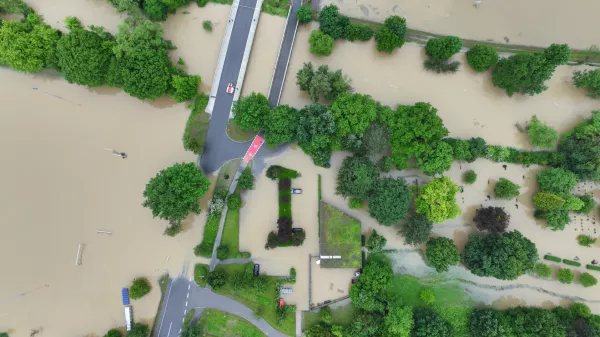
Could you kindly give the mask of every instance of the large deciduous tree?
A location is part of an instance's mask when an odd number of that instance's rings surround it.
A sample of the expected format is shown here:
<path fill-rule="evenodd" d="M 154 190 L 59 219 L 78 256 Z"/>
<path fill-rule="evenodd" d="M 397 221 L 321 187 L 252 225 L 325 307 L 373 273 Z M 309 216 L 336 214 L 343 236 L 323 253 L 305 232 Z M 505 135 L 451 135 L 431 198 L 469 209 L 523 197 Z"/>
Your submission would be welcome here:
<path fill-rule="evenodd" d="M 516 184 L 505 178 L 500 178 L 496 184 L 494 188 L 495 197 L 498 199 L 511 199 L 515 197 L 519 196 L 520 192 L 519 191 L 520 187 Z"/>
<path fill-rule="evenodd" d="M 378 123 L 371 123 L 367 128 L 363 137 L 363 144 L 365 151 L 367 155 L 376 155 L 382 153 L 386 151 L 390 148 L 390 134 L 389 129 L 385 126 Z"/>
<path fill-rule="evenodd" d="M 379 174 L 377 167 L 368 159 L 364 157 L 350 156 L 345 158 L 339 171 L 337 177 L 336 194 L 346 197 L 355 197 L 361 199 L 367 199 L 372 189 L 375 188 Z"/>
<path fill-rule="evenodd" d="M 333 47 L 334 39 L 330 36 L 322 32 L 323 31 L 313 30 L 310 35 L 309 38 L 310 52 L 318 56 L 327 56 L 331 54 Z"/>
<path fill-rule="evenodd" d="M 424 215 L 420 214 L 415 214 L 410 216 L 409 216 L 405 224 L 401 228 L 400 232 L 404 237 L 405 243 L 411 245 L 416 246 L 426 242 L 428 239 L 430 234 L 433 227 L 433 223 L 427 219 Z"/>
<path fill-rule="evenodd" d="M 459 191 L 458 186 L 447 177 L 441 177 L 432 180 L 421 188 L 415 202 L 416 212 L 425 215 L 431 222 L 440 223 L 448 219 L 456 218 L 460 213 L 460 209 L 456 203 L 455 195 Z"/>
<path fill-rule="evenodd" d="M 387 314 L 384 319 L 385 329 L 389 333 L 385 336 L 402 337 L 409 337 L 414 326 L 413 313 L 412 307 L 408 306 L 403 306 L 396 304 L 389 309 Z"/>
<path fill-rule="evenodd" d="M 534 195 L 533 199 L 533 203 L 536 208 L 541 210 L 548 211 L 556 210 L 562 208 L 565 203 L 565 199 L 556 194 L 549 192 L 539 192 Z"/>
<path fill-rule="evenodd" d="M 558 132 L 541 121 L 534 115 L 527 129 L 528 135 L 532 144 L 533 145 L 542 148 L 547 148 L 549 149 L 554 148 L 555 144 L 559 137 Z"/>
<path fill-rule="evenodd" d="M 331 71 L 327 65 L 320 65 L 315 72 L 312 62 L 303 63 L 303 67 L 297 72 L 296 78 L 296 82 L 300 89 L 307 92 L 313 101 L 318 102 L 321 97 L 322 97 L 330 101 L 334 100 L 337 96 L 350 90 L 350 80 L 340 71 L 342 70 Z"/>
<path fill-rule="evenodd" d="M 495 49 L 489 46 L 485 45 L 475 45 L 466 53 L 468 62 L 475 71 L 480 72 L 485 71 L 495 65 L 498 61 L 498 55 Z"/>
<path fill-rule="evenodd" d="M 233 108 L 233 113 L 234 115 L 233 122 L 239 125 L 242 130 L 253 130 L 255 131 L 264 129 L 264 120 L 270 111 L 268 99 L 261 93 L 252 92 L 249 96 L 241 97 L 238 102 L 234 103 Z"/>
<path fill-rule="evenodd" d="M 459 37 L 453 36 L 446 36 L 448 37 L 436 38 L 431 38 L 427 41 L 425 49 L 427 56 L 434 60 L 447 60 L 462 49 L 462 42 Z"/>
<path fill-rule="evenodd" d="M 332 138 L 336 132 L 335 120 L 332 114 L 326 106 L 319 104 L 307 105 L 300 111 L 297 126 L 297 135 L 298 143 L 304 152 L 312 157 L 316 166 L 330 167 L 329 163 L 332 151 Z"/>
<path fill-rule="evenodd" d="M 538 259 L 538 252 L 535 244 L 525 237 L 518 231 L 503 233 L 492 233 L 486 236 L 476 235 L 470 235 L 464 251 L 464 264 L 472 273 L 478 276 L 489 276 L 504 280 L 513 280 L 533 269 L 535 263 Z"/>
<path fill-rule="evenodd" d="M 501 207 L 496 207 L 490 206 L 485 208 L 480 208 L 476 210 L 476 214 L 473 220 L 476 224 L 477 228 L 481 231 L 488 231 L 494 233 L 500 233 L 505 231 L 509 224 L 510 219 L 510 215 Z"/>
<path fill-rule="evenodd" d="M 386 19 L 382 28 L 376 33 L 375 38 L 377 42 L 377 51 L 384 52 L 390 54 L 397 48 L 401 48 L 405 42 L 406 38 L 406 20 L 399 16 L 395 15 L 387 18 Z"/>
<path fill-rule="evenodd" d="M 198 86 L 202 78 L 198 75 L 172 75 L 171 86 L 170 94 L 171 98 L 177 102 L 182 102 L 192 100 L 198 93 Z"/>
<path fill-rule="evenodd" d="M 444 237 L 440 237 L 436 238 L 428 239 L 426 253 L 427 259 L 430 265 L 435 268 L 438 273 L 442 272 L 446 272 L 449 270 L 449 266 L 453 266 L 458 264 L 460 260 L 460 253 L 452 240 Z"/>
<path fill-rule="evenodd" d="M 172 224 L 179 224 L 189 213 L 200 214 L 199 201 L 208 190 L 210 184 L 209 180 L 205 177 L 194 163 L 179 163 L 162 170 L 154 177 L 150 179 L 143 194 L 145 200 L 142 205 L 151 209 L 154 217 L 158 217 L 168 221 Z"/>
<path fill-rule="evenodd" d="M 319 13 L 319 18 L 320 30 L 334 39 L 338 39 L 344 37 L 347 28 L 350 24 L 349 18 L 339 14 L 338 6 L 332 4 L 323 7 Z"/>
<path fill-rule="evenodd" d="M 409 209 L 412 197 L 412 193 L 403 178 L 384 178 L 375 182 L 373 186 L 373 190 L 368 197 L 370 216 L 374 218 L 381 224 L 385 226 L 390 226 L 398 223 L 401 219 L 405 217 Z"/>
<path fill-rule="evenodd" d="M 472 335 L 480 337 L 506 337 L 506 330 L 502 324 L 498 312 L 492 309 L 481 308 L 476 308 L 471 313 L 469 317 L 469 328 Z"/>
<path fill-rule="evenodd" d="M 426 152 L 434 146 L 444 137 L 448 134 L 448 130 L 444 126 L 443 122 L 437 114 L 437 109 L 432 106 L 428 103 L 419 102 L 412 106 L 398 106 L 396 111 L 386 108 L 380 108 L 380 121 L 389 128 L 392 134 L 392 154 L 395 162 L 399 169 L 406 168 L 408 159 L 412 157 L 418 156 Z"/>
<path fill-rule="evenodd" d="M 592 180 L 596 181 L 600 180 L 600 110 L 592 111 L 592 118 L 580 124 L 573 130 L 564 135 L 558 147 L 559 152 L 564 153 L 566 164 L 566 168 L 575 173 L 581 180 Z"/>
<path fill-rule="evenodd" d="M 434 147 L 430 148 L 417 157 L 417 166 L 422 170 L 424 174 L 432 176 L 437 174 L 441 174 L 450 169 L 453 161 L 453 147 L 445 142 L 439 142 Z"/>
<path fill-rule="evenodd" d="M 385 293 L 391 282 L 393 273 L 390 261 L 383 257 L 370 258 L 363 270 L 357 283 L 352 286 L 349 294 L 353 304 L 358 308 L 369 311 L 383 311 L 385 307 L 384 302 Z"/>
<path fill-rule="evenodd" d="M 588 96 L 592 98 L 600 98 L 600 69 L 593 70 L 575 71 L 573 74 L 573 79 L 574 85 L 578 88 L 582 88 L 586 89 Z"/>
<path fill-rule="evenodd" d="M 283 104 L 277 106 L 264 117 L 264 126 L 266 143 L 269 148 L 273 148 L 278 145 L 286 143 L 290 143 L 296 141 L 296 128 L 298 115 L 298 111 L 293 107 Z"/>
<path fill-rule="evenodd" d="M 350 135 L 363 135 L 370 123 L 376 119 L 377 115 L 377 103 L 368 95 L 344 93 L 338 96 L 333 103 L 330 108 L 336 123 L 336 138 L 339 145 L 344 138 Z M 336 147 L 341 150 L 341 145 Z"/>
<path fill-rule="evenodd" d="M 563 194 L 569 193 L 576 186 L 578 181 L 577 176 L 573 172 L 560 168 L 552 168 L 540 171 L 537 175 L 537 179 L 540 186 L 541 190 L 548 192 Z"/>
<path fill-rule="evenodd" d="M 441 316 L 438 312 L 428 308 L 418 308 L 414 310 L 413 318 L 414 316 L 414 322 L 413 337 L 449 337 L 453 336 L 451 325 L 445 320 Z"/>

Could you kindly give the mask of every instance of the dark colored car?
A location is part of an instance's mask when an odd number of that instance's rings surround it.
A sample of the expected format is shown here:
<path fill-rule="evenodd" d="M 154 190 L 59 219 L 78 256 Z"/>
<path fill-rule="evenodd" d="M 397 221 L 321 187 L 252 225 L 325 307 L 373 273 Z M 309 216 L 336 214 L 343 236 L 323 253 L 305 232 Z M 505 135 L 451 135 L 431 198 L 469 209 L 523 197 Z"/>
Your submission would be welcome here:
<path fill-rule="evenodd" d="M 259 276 L 259 264 L 254 264 L 254 276 Z"/>

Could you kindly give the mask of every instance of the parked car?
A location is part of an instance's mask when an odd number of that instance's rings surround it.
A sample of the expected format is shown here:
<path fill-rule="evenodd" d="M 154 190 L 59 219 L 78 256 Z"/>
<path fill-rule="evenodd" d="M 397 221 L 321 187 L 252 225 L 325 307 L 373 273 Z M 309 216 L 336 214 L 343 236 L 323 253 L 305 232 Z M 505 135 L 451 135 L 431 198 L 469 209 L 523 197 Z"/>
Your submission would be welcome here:
<path fill-rule="evenodd" d="M 301 228 L 292 228 L 292 233 L 303 232 L 303 229 Z"/>
<path fill-rule="evenodd" d="M 292 294 L 293 292 L 292 288 L 281 288 L 280 291 L 281 294 Z"/>
<path fill-rule="evenodd" d="M 259 264 L 254 264 L 254 276 L 259 276 Z"/>
<path fill-rule="evenodd" d="M 292 188 L 291 191 L 292 194 L 302 194 L 302 189 L 294 188 Z"/>

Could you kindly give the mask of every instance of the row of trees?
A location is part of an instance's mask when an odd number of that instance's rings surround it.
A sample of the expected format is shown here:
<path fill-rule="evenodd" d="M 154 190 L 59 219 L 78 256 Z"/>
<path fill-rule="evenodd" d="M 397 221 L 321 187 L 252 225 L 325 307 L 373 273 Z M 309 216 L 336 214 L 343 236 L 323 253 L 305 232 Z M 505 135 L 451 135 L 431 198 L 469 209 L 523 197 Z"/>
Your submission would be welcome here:
<path fill-rule="evenodd" d="M 43 23 L 37 14 L 28 14 L 22 22 L 14 21 L 5 21 L 0 27 L 0 64 L 5 64 L 17 71 L 30 72 L 38 72 L 47 67 L 54 68 L 64 73 L 65 78 L 71 83 L 93 87 L 105 85 L 121 88 L 130 95 L 142 99 L 155 99 L 167 93 L 178 102 L 190 100 L 196 95 L 200 77 L 186 75 L 184 71 L 171 63 L 168 52 L 175 47 L 169 42 L 162 39 L 163 29 L 161 25 L 145 20 L 140 22 L 129 20 L 120 26 L 117 35 L 113 36 L 101 27 L 91 26 L 86 30 L 75 17 L 67 17 L 65 22 L 70 31 L 65 35 Z"/>

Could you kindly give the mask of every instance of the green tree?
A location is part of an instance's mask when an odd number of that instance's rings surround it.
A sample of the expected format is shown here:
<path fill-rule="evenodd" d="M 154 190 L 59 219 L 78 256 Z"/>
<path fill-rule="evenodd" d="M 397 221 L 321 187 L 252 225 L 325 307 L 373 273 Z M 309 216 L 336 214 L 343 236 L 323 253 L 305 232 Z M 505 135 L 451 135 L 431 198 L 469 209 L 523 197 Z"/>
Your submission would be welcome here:
<path fill-rule="evenodd" d="M 168 7 L 160 0 L 143 0 L 143 8 L 142 6 L 144 12 L 150 19 L 162 21 L 166 20 L 168 13 Z"/>
<path fill-rule="evenodd" d="M 94 87 L 104 85 L 110 61 L 113 56 L 112 51 L 112 42 L 104 39 L 94 32 L 82 29 L 74 29 L 68 34 L 62 36 L 58 42 L 56 48 L 56 53 L 59 67 L 64 74 L 66 80 L 72 83 Z"/>
<path fill-rule="evenodd" d="M 560 194 L 569 193 L 577 185 L 578 181 L 577 176 L 573 172 L 560 168 L 551 168 L 540 171 L 537 175 L 537 179 L 540 186 L 541 190 L 547 192 L 551 192 Z"/>
<path fill-rule="evenodd" d="M 322 307 L 319 312 L 321 321 L 326 324 L 331 325 L 332 325 L 333 321 L 333 317 L 332 312 L 330 307 Z"/>
<path fill-rule="evenodd" d="M 345 38 L 350 41 L 356 41 L 354 40 L 364 41 L 368 41 L 373 37 L 374 33 L 370 26 L 363 24 L 351 24 L 347 26 L 345 34 Z"/>
<path fill-rule="evenodd" d="M 477 177 L 477 173 L 476 172 L 472 170 L 467 170 L 463 175 L 463 182 L 464 182 L 470 185 L 471 184 L 472 184 L 476 181 Z"/>
<path fill-rule="evenodd" d="M 463 160 L 469 162 L 473 162 L 477 158 L 474 158 L 471 149 L 471 144 L 469 141 L 460 139 L 450 138 L 444 138 L 442 141 L 452 146 L 453 152 L 453 156 L 455 160 Z"/>
<path fill-rule="evenodd" d="M 55 55 L 54 51 L 59 38 L 59 32 L 48 25 L 42 23 L 39 15 L 35 14 L 28 14 L 23 22 L 5 20 L 0 26 L 0 64 L 5 64 L 14 70 L 31 73 L 40 71 L 47 66 L 51 66 L 55 64 Z"/>
<path fill-rule="evenodd" d="M 506 330 L 503 326 L 501 321 L 500 314 L 496 311 L 492 309 L 482 309 L 476 308 L 471 313 L 469 317 L 469 329 L 472 335 L 472 336 L 485 337 L 507 337 L 508 335 Z"/>
<path fill-rule="evenodd" d="M 559 137 L 558 132 L 554 129 L 548 126 L 542 122 L 534 115 L 527 129 L 528 135 L 532 144 L 533 145 L 542 148 L 554 148 L 555 144 Z"/>
<path fill-rule="evenodd" d="M 326 34 L 321 31 L 313 30 L 310 35 L 309 38 L 310 52 L 318 56 L 326 56 L 330 55 L 333 49 L 333 45 L 334 39 L 330 36 Z"/>
<path fill-rule="evenodd" d="M 199 337 L 203 336 L 203 330 L 201 326 L 199 325 L 188 324 L 186 327 L 184 327 L 180 335 L 180 337 Z"/>
<path fill-rule="evenodd" d="M 304 152 L 312 157 L 316 166 L 330 167 L 329 161 L 332 151 L 332 138 L 336 132 L 336 127 L 334 117 L 325 105 L 317 104 L 306 105 L 300 112 L 297 125 L 297 135 L 298 143 Z"/>
<path fill-rule="evenodd" d="M 430 234 L 433 227 L 433 223 L 427 219 L 424 215 L 419 214 L 415 214 L 408 217 L 407 221 L 403 226 L 400 231 L 404 237 L 405 243 L 411 245 L 416 246 L 426 242 L 428 239 Z"/>
<path fill-rule="evenodd" d="M 426 253 L 427 259 L 430 265 L 435 268 L 438 273 L 449 271 L 449 266 L 453 266 L 458 264 L 460 260 L 460 253 L 452 240 L 444 237 L 440 237 L 428 239 Z"/>
<path fill-rule="evenodd" d="M 306 6 L 300 6 L 296 12 L 296 16 L 300 24 L 305 24 L 309 23 L 312 19 L 312 11 L 310 7 Z"/>
<path fill-rule="evenodd" d="M 389 172 L 395 168 L 395 164 L 392 158 L 388 156 L 385 156 L 381 158 L 378 164 L 379 168 L 382 172 Z"/>
<path fill-rule="evenodd" d="M 505 178 L 500 178 L 496 184 L 494 188 L 495 197 L 498 199 L 511 199 L 517 197 L 520 193 L 519 191 L 520 187 L 516 184 Z"/>
<path fill-rule="evenodd" d="M 315 325 L 309 328 L 304 331 L 304 335 L 307 337 L 328 337 L 332 336 L 331 331 L 331 326 L 330 326 L 323 322 L 320 322 Z"/>
<path fill-rule="evenodd" d="M 380 120 L 384 125 L 388 127 L 392 134 L 392 154 L 395 162 L 399 169 L 403 169 L 407 167 L 407 161 L 412 157 L 419 156 L 426 152 L 448 134 L 448 130 L 445 127 L 442 120 L 437 114 L 437 109 L 427 103 L 418 102 L 413 106 L 398 106 L 396 111 L 386 108 L 380 109 Z"/>
<path fill-rule="evenodd" d="M 401 48 L 405 42 L 406 36 L 406 20 L 399 16 L 396 15 L 388 17 L 384 22 L 384 25 L 376 34 L 375 38 L 377 42 L 377 50 L 381 52 L 386 52 L 390 54 L 397 48 Z"/>
<path fill-rule="evenodd" d="M 589 273 L 585 272 L 581 274 L 579 278 L 579 282 L 585 287 L 591 287 L 596 285 L 598 281 L 597 280 L 594 276 Z"/>
<path fill-rule="evenodd" d="M 384 311 L 384 301 L 385 293 L 391 282 L 393 277 L 391 262 L 384 257 L 378 258 L 370 258 L 359 278 L 357 283 L 352 286 L 349 294 L 353 304 L 358 308 L 368 311 Z"/>
<path fill-rule="evenodd" d="M 542 210 L 550 211 L 551 210 L 556 210 L 561 208 L 565 205 L 565 200 L 558 195 L 553 193 L 547 192 L 537 192 L 533 198 L 533 203 L 536 208 Z"/>
<path fill-rule="evenodd" d="M 574 316 L 578 318 L 589 318 L 593 315 L 592 314 L 590 309 L 586 304 L 578 302 L 574 302 L 576 303 L 573 303 L 570 309 Z"/>
<path fill-rule="evenodd" d="M 154 177 L 151 178 L 145 189 L 143 195 L 145 199 L 142 205 L 151 209 L 154 217 L 158 217 L 168 221 L 172 224 L 179 224 L 189 213 L 200 214 L 199 201 L 208 190 L 210 183 L 208 179 L 203 176 L 201 172 L 194 163 L 178 163 L 170 167 L 162 170 Z"/>
<path fill-rule="evenodd" d="M 111 329 L 103 336 L 106 337 L 122 337 L 123 335 L 120 330 L 115 329 Z M 0 334 L 0 337 L 8 337 L 8 334 L 5 335 L 5 336 L 2 334 Z"/>
<path fill-rule="evenodd" d="M 385 126 L 375 122 L 370 124 L 365 131 L 363 139 L 363 145 L 367 154 L 370 155 L 374 155 L 382 153 L 390 149 L 390 134 L 389 129 Z"/>
<path fill-rule="evenodd" d="M 250 167 L 246 167 L 242 172 L 239 178 L 238 179 L 238 188 L 242 190 L 250 190 L 254 188 L 254 182 L 255 178 L 252 174 L 251 168 Z"/>
<path fill-rule="evenodd" d="M 600 110 L 592 111 L 592 119 L 585 121 L 577 126 L 572 131 L 567 133 L 563 136 L 558 148 L 559 152 L 565 156 L 565 164 L 566 168 L 575 173 L 582 180 L 600 180 Z"/>
<path fill-rule="evenodd" d="M 330 108 L 336 123 L 336 137 L 341 144 L 341 139 L 351 134 L 364 134 L 367 128 L 377 117 L 376 102 L 368 95 L 344 93 L 338 96 L 333 103 Z"/>
<path fill-rule="evenodd" d="M 577 238 L 579 245 L 586 247 L 589 247 L 594 244 L 597 240 L 597 239 L 590 237 L 592 236 L 586 235 L 579 235 Z"/>
<path fill-rule="evenodd" d="M 323 97 L 328 100 L 334 100 L 337 96 L 350 90 L 349 80 L 346 76 L 342 74 L 341 70 L 330 71 L 328 65 L 322 65 L 315 71 L 311 62 L 307 63 L 304 63 L 303 67 L 298 71 L 296 78 L 296 82 L 302 91 L 307 91 L 313 101 L 318 102 L 321 97 Z"/>
<path fill-rule="evenodd" d="M 150 282 L 145 278 L 137 278 L 133 280 L 132 284 L 129 289 L 129 294 L 132 299 L 139 299 L 143 297 L 150 292 L 151 288 Z"/>
<path fill-rule="evenodd" d="M 294 142 L 296 139 L 296 126 L 298 115 L 298 110 L 288 105 L 283 104 L 277 106 L 267 114 L 264 118 L 265 139 L 268 147 L 274 149 L 277 145 Z"/>
<path fill-rule="evenodd" d="M 166 51 L 154 51 L 150 49 L 146 49 L 135 54 L 124 57 L 121 61 L 120 67 L 123 84 L 123 90 L 132 96 L 141 99 L 149 99 L 153 100 L 159 98 L 167 91 L 171 77 L 171 64 Z"/>
<path fill-rule="evenodd" d="M 484 139 L 483 139 L 479 137 L 475 138 L 471 138 L 468 142 L 470 151 L 474 159 L 475 158 L 480 158 L 478 157 L 486 158 L 487 156 L 487 145 Z"/>
<path fill-rule="evenodd" d="M 366 199 L 372 189 L 375 188 L 379 174 L 377 167 L 368 159 L 364 157 L 348 156 L 344 160 L 337 176 L 336 194 L 346 197 L 356 197 L 362 199 Z"/>
<path fill-rule="evenodd" d="M 240 195 L 235 193 L 228 196 L 227 197 L 227 206 L 229 210 L 236 210 L 242 207 L 242 201 Z"/>
<path fill-rule="evenodd" d="M 497 63 L 499 58 L 497 53 L 495 49 L 489 46 L 485 45 L 475 45 L 466 53 L 467 57 L 467 61 L 469 64 L 475 71 L 480 72 L 486 71 Z"/>
<path fill-rule="evenodd" d="M 224 245 L 220 245 L 217 249 L 216 255 L 218 259 L 222 261 L 227 259 L 228 258 L 230 254 L 230 250 L 228 246 Z"/>
<path fill-rule="evenodd" d="M 571 195 L 567 195 L 563 198 L 565 199 L 564 207 L 566 210 L 573 211 L 578 211 L 584 206 L 584 202 L 579 199 L 578 197 Z"/>
<path fill-rule="evenodd" d="M 412 335 L 415 337 L 449 337 L 453 336 L 451 325 L 445 320 L 441 316 L 438 312 L 428 308 L 418 308 L 414 310 L 414 327 Z"/>
<path fill-rule="evenodd" d="M 410 337 L 412 330 L 414 326 L 413 315 L 413 309 L 409 306 L 405 306 L 395 305 L 389 309 L 387 314 L 384 319 L 384 323 L 385 325 L 384 329 L 388 334 L 385 336 L 404 337 Z"/>
<path fill-rule="evenodd" d="M 592 98 L 600 98 L 600 70 L 598 69 L 593 70 L 575 71 L 573 74 L 573 80 L 574 84 L 577 88 L 581 88 L 586 89 L 588 96 Z"/>
<path fill-rule="evenodd" d="M 577 211 L 577 213 L 584 214 L 588 214 L 593 210 L 595 206 L 595 202 L 593 198 L 591 196 L 587 195 L 582 195 L 584 196 L 578 196 L 579 199 L 583 202 L 583 206 Z"/>
<path fill-rule="evenodd" d="M 425 305 L 430 306 L 434 304 L 435 302 L 435 296 L 432 290 L 428 288 L 424 289 L 422 289 L 419 296 L 421 300 Z"/>
<path fill-rule="evenodd" d="M 269 113 L 270 111 L 268 99 L 261 93 L 252 92 L 249 96 L 241 97 L 238 102 L 234 103 L 232 111 L 234 116 L 233 122 L 239 125 L 242 130 L 262 130 L 264 127 L 264 122 L 265 118 Z"/>
<path fill-rule="evenodd" d="M 319 13 L 319 17 L 320 31 L 334 39 L 338 39 L 344 37 L 348 25 L 350 25 L 349 18 L 339 14 L 338 7 L 332 4 L 323 7 Z"/>
<path fill-rule="evenodd" d="M 312 62 L 304 62 L 302 68 L 297 72 L 296 77 L 296 83 L 300 88 L 300 90 L 308 92 L 311 84 L 312 79 L 315 74 L 314 66 L 313 66 Z"/>
<path fill-rule="evenodd" d="M 403 178 L 383 178 L 374 182 L 372 192 L 368 195 L 369 209 L 370 216 L 374 218 L 381 224 L 385 226 L 390 226 L 398 223 L 401 219 L 405 217 L 411 204 L 412 194 L 408 186 Z"/>
<path fill-rule="evenodd" d="M 207 282 L 210 286 L 211 288 L 216 289 L 223 287 L 226 283 L 227 279 L 227 276 L 225 272 L 219 270 L 215 270 L 215 271 L 210 272 L 207 278 Z"/>
<path fill-rule="evenodd" d="M 430 38 L 427 42 L 425 47 L 426 53 L 429 57 L 435 60 L 447 60 L 462 49 L 462 42 L 459 37 L 453 36 L 448 36 L 441 38 Z"/>
<path fill-rule="evenodd" d="M 504 280 L 513 280 L 527 272 L 531 271 L 538 258 L 538 252 L 535 244 L 525 237 L 518 231 L 503 233 L 492 233 L 486 236 L 476 235 L 470 235 L 464 250 L 464 265 L 475 275 L 484 277 L 489 276 Z"/>
<path fill-rule="evenodd" d="M 362 200 L 358 198 L 351 198 L 349 202 L 349 207 L 352 209 L 360 209 L 362 208 L 364 203 L 363 200 Z"/>
<path fill-rule="evenodd" d="M 129 337 L 148 337 L 150 334 L 150 330 L 148 326 L 148 325 L 140 323 L 133 323 L 131 327 L 131 330 L 127 332 L 126 336 Z"/>
<path fill-rule="evenodd" d="M 559 210 L 554 210 L 546 212 L 545 217 L 547 221 L 547 224 L 550 229 L 554 231 L 560 230 L 564 230 L 565 226 L 570 222 L 570 219 L 568 210 L 558 209 Z"/>
<path fill-rule="evenodd" d="M 373 337 L 382 336 L 384 333 L 383 329 L 385 326 L 382 315 L 380 313 L 360 311 L 358 315 L 355 316 L 351 324 L 348 329 L 344 332 L 343 337 L 349 336 L 356 337 Z M 335 337 L 341 337 L 340 335 Z"/>
<path fill-rule="evenodd" d="M 501 207 L 497 207 L 489 206 L 485 208 L 480 208 L 476 210 L 476 214 L 473 220 L 476 224 L 478 230 L 483 231 L 487 231 L 499 233 L 505 231 L 509 224 L 510 220 L 510 215 Z"/>
<path fill-rule="evenodd" d="M 460 209 L 456 203 L 455 194 L 459 191 L 458 186 L 447 177 L 440 177 L 432 180 L 421 188 L 415 202 L 416 212 L 425 215 L 431 222 L 440 223 L 448 219 L 452 219 L 456 217 L 461 213 Z"/>
<path fill-rule="evenodd" d="M 450 169 L 453 161 L 453 151 L 451 146 L 444 142 L 438 142 L 436 146 L 428 149 L 417 158 L 417 167 L 421 169 L 424 174 L 432 176 L 434 175 L 441 174 Z"/>
<path fill-rule="evenodd" d="M 171 98 L 177 102 L 182 102 L 192 100 L 198 93 L 198 86 L 201 80 L 201 77 L 197 75 L 173 75 L 171 83 L 172 88 L 171 93 Z"/>
<path fill-rule="evenodd" d="M 383 235 L 379 235 L 374 228 L 367 240 L 366 245 L 365 245 L 369 251 L 373 252 L 377 252 L 382 250 L 385 246 L 387 242 L 387 240 Z"/>
<path fill-rule="evenodd" d="M 547 265 L 543 263 L 536 263 L 534 266 L 533 270 L 535 274 L 539 277 L 544 278 L 550 278 L 552 272 L 551 268 Z"/>
<path fill-rule="evenodd" d="M 174 9 L 185 6 L 191 2 L 191 0 L 161 0 L 166 6 L 172 9 Z"/>
<path fill-rule="evenodd" d="M 559 269 L 558 275 L 557 277 L 559 281 L 560 282 L 564 284 L 570 284 L 573 282 L 574 278 L 574 274 L 572 270 L 564 268 L 560 268 L 562 269 Z"/>

